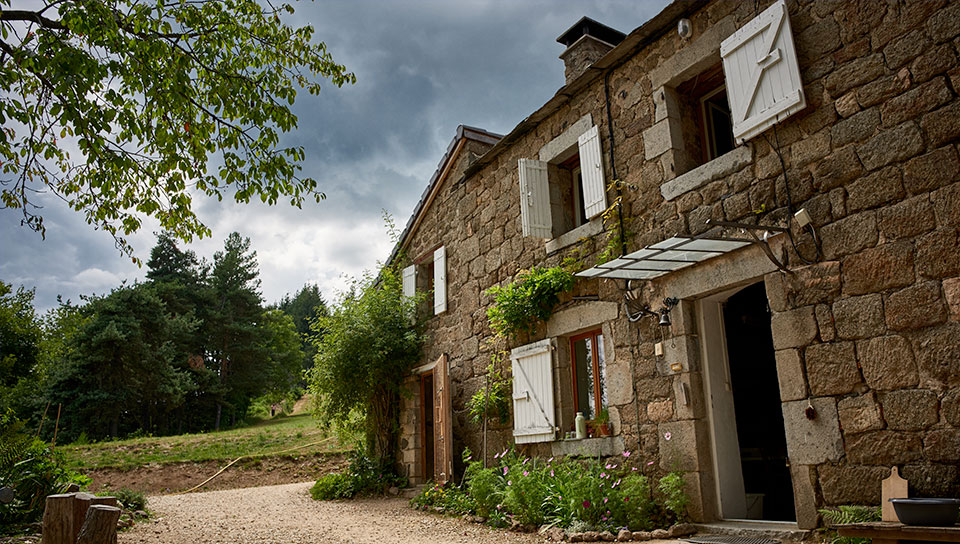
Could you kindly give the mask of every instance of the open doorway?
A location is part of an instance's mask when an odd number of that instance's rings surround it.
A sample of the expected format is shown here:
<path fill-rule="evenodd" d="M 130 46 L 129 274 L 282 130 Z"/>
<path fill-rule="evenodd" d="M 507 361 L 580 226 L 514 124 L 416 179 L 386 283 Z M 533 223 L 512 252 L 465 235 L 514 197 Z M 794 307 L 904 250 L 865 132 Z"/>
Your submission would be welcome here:
<path fill-rule="evenodd" d="M 745 519 L 795 521 L 794 499 L 786 448 L 786 442 L 771 329 L 771 321 L 764 285 L 760 282 L 741 289 L 706 299 L 701 304 L 703 322 L 705 355 L 713 437 L 714 459 L 717 478 L 720 517 L 727 519 Z"/>
<path fill-rule="evenodd" d="M 434 374 L 431 370 L 421 375 L 421 424 L 423 481 L 434 479 L 435 467 L 435 440 L 434 417 Z"/>

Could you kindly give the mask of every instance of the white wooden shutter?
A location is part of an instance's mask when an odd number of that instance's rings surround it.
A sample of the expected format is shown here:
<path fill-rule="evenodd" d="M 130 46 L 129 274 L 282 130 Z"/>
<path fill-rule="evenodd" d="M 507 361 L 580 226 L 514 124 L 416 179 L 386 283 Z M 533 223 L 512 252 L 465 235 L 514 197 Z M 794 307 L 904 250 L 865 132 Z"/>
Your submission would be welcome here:
<path fill-rule="evenodd" d="M 553 441 L 555 437 L 555 425 L 554 394 L 552 372 L 552 352 L 549 339 L 512 349 L 511 355 L 513 380 L 514 436 L 516 444 Z"/>
<path fill-rule="evenodd" d="M 416 265 L 411 265 L 403 269 L 402 274 L 402 283 L 403 295 L 406 297 L 412 297 L 415 295 L 416 287 Z"/>
<path fill-rule="evenodd" d="M 445 248 L 446 247 L 442 246 L 434 251 L 434 310 L 435 316 L 447 310 L 446 265 Z"/>
<path fill-rule="evenodd" d="M 598 128 L 596 124 L 578 138 L 578 142 L 581 172 L 581 178 L 584 200 L 584 209 L 587 217 L 592 218 L 603 213 L 607 207 L 606 190 L 604 178 L 602 154 Z"/>
<path fill-rule="evenodd" d="M 721 43 L 721 53 L 727 88 L 727 94 L 733 118 L 733 134 L 738 143 L 757 136 L 775 123 L 803 109 L 806 104 L 788 13 L 784 0 L 779 0 Z"/>
<path fill-rule="evenodd" d="M 547 167 L 547 162 L 531 159 L 519 159 L 519 180 L 521 200 L 521 223 L 523 236 L 533 236 L 548 239 L 552 238 L 552 224 Z"/>

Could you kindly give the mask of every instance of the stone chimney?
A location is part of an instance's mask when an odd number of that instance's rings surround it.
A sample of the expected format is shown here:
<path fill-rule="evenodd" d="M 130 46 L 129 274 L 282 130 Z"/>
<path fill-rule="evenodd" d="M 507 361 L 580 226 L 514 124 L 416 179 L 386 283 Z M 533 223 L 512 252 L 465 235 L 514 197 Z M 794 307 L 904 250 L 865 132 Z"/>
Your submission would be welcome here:
<path fill-rule="evenodd" d="M 568 48 L 558 57 L 565 62 L 565 84 L 569 84 L 623 40 L 627 35 L 587 17 L 583 17 L 575 24 L 556 40 Z"/>

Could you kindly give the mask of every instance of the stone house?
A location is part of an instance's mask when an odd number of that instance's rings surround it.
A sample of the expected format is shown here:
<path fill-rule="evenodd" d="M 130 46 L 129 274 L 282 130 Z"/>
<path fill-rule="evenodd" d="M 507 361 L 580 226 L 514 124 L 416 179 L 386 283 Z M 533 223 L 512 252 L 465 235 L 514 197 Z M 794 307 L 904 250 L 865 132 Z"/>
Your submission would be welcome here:
<path fill-rule="evenodd" d="M 402 406 L 400 462 L 414 483 L 453 476 L 463 447 L 488 456 L 512 444 L 533 455 L 613 455 L 629 449 L 662 471 L 684 471 L 694 520 L 751 518 L 795 522 L 801 529 L 817 526 L 819 506 L 880 503 L 880 480 L 898 465 L 916 496 L 960 496 L 960 116 L 960 3 L 942 1 L 904 2 L 870 0 L 746 2 L 718 0 L 699 3 L 677 1 L 627 35 L 585 18 L 563 35 L 566 85 L 504 137 L 461 125 L 397 245 L 409 262 L 403 276 L 408 291 L 434 289 L 424 361 L 406 381 L 410 393 Z M 533 336 L 498 346 L 487 322 L 488 288 L 510 282 L 524 268 L 557 265 L 570 257 L 581 263 L 577 285 Z M 491 355 L 503 347 L 511 354 L 502 367 L 513 376 L 513 420 L 483 433 L 468 417 L 466 402 L 484 386 Z M 614 436 L 564 441 L 578 411 L 593 415 L 606 407 Z M 603 263 L 599 256 L 612 247 L 619 258 Z"/>

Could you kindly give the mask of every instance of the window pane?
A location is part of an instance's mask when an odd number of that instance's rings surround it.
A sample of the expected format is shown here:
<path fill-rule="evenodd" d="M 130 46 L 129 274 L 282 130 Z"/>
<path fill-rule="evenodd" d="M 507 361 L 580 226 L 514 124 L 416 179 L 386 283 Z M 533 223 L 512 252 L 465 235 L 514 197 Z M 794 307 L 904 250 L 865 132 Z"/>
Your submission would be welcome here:
<path fill-rule="evenodd" d="M 600 403 L 600 408 L 603 408 L 607 406 L 607 394 L 605 384 L 606 380 L 605 361 L 604 354 L 603 337 L 602 334 L 595 337 L 597 344 L 595 351 L 596 351 L 597 363 L 598 370 L 597 374 L 599 378 L 599 388 L 601 396 Z"/>
<path fill-rule="evenodd" d="M 587 339 L 582 339 L 574 341 L 574 358 L 576 381 L 577 405 L 578 411 L 582 412 L 586 419 L 593 419 L 594 412 L 593 366 L 590 351 L 590 344 Z"/>

